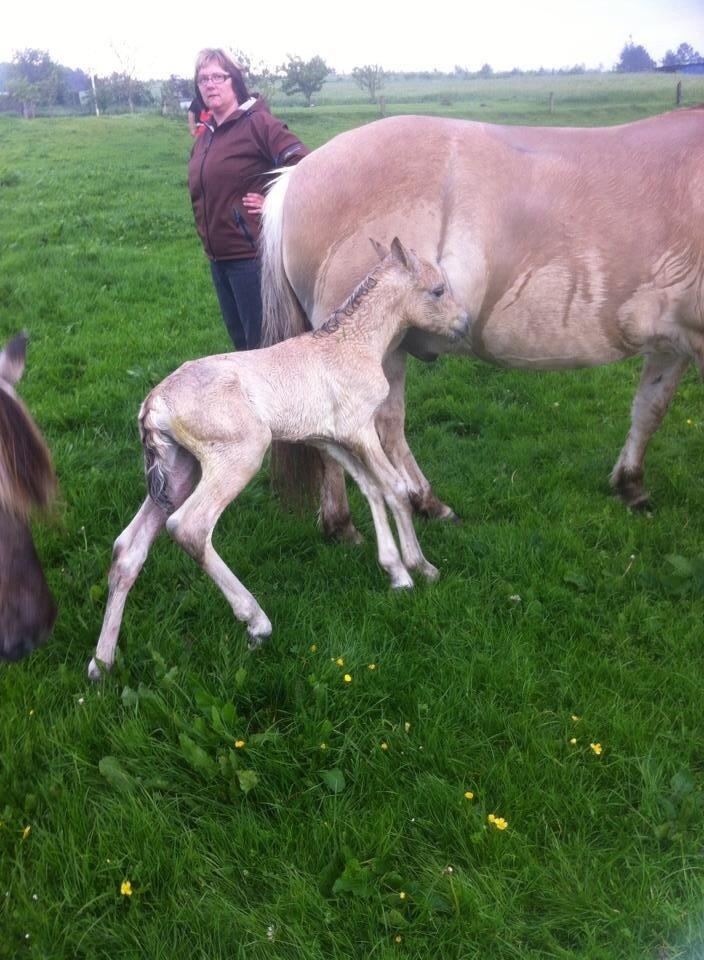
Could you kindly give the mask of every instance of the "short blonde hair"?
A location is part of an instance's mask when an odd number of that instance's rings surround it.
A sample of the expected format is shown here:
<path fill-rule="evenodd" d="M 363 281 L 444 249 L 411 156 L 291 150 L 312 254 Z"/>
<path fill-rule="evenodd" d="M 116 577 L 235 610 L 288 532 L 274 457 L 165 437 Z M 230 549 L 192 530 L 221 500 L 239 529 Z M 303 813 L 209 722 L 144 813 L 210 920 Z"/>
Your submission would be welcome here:
<path fill-rule="evenodd" d="M 198 91 L 198 76 L 201 70 L 207 63 L 216 62 L 231 79 L 232 87 L 239 103 L 246 101 L 250 96 L 244 77 L 242 66 L 234 60 L 230 54 L 223 48 L 204 48 L 197 55 L 195 66 L 194 80 L 196 91 Z"/>

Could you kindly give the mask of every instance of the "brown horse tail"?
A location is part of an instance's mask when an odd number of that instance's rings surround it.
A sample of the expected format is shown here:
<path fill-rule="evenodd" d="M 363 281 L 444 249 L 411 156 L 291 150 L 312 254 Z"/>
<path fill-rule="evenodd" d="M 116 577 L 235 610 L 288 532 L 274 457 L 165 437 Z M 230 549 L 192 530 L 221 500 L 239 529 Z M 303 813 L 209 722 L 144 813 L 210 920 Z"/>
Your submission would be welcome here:
<path fill-rule="evenodd" d="M 51 505 L 56 489 L 56 478 L 48 449 L 35 423 L 20 401 L 5 390 L 0 388 L 0 507 L 16 515 L 25 517 L 32 508 L 46 509 Z"/>
<path fill-rule="evenodd" d="M 293 168 L 285 168 L 279 174 L 273 186 L 268 192 L 263 212 L 263 224 L 260 239 L 262 301 L 263 305 L 262 346 L 269 346 L 311 329 L 306 316 L 285 272 L 283 249 L 283 213 L 284 201 Z M 318 495 L 322 473 L 322 466 L 319 454 L 311 448 L 300 445 L 293 445 L 274 441 L 271 452 L 271 482 L 283 502 L 299 510 L 309 507 Z"/>

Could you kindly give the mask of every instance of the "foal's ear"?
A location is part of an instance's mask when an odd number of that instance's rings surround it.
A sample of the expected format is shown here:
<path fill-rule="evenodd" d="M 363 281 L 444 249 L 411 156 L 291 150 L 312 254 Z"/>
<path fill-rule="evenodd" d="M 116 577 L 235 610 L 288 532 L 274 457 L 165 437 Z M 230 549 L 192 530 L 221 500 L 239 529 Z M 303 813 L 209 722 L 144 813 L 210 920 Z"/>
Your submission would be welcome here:
<path fill-rule="evenodd" d="M 370 237 L 369 239 L 377 254 L 380 260 L 383 260 L 387 256 L 389 252 L 385 246 L 373 238 Z"/>
<path fill-rule="evenodd" d="M 418 268 L 419 264 L 416 256 L 413 251 L 405 247 L 398 237 L 394 237 L 391 244 L 391 252 L 404 266 L 408 270 L 412 272 Z"/>
<path fill-rule="evenodd" d="M 14 385 L 21 377 L 25 367 L 26 347 L 28 339 L 26 333 L 20 333 L 13 338 L 0 353 L 0 380 L 4 380 L 11 385 Z"/>

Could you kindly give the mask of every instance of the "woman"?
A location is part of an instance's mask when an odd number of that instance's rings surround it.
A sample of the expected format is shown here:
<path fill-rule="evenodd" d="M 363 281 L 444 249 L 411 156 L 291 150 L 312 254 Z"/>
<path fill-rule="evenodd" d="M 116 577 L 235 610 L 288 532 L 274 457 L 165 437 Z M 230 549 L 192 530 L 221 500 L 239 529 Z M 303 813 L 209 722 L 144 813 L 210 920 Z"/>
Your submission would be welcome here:
<path fill-rule="evenodd" d="M 223 49 L 204 49 L 197 57 L 195 73 L 196 86 L 205 105 L 212 112 L 212 119 L 206 122 L 203 134 L 196 139 L 189 163 L 189 187 L 197 229 L 211 264 L 212 278 L 227 330 L 237 349 L 251 349 L 260 346 L 261 312 L 260 274 L 257 247 L 264 190 L 272 168 L 296 163 L 309 152 L 287 126 L 272 116 L 262 98 L 249 94 L 240 68 Z"/>

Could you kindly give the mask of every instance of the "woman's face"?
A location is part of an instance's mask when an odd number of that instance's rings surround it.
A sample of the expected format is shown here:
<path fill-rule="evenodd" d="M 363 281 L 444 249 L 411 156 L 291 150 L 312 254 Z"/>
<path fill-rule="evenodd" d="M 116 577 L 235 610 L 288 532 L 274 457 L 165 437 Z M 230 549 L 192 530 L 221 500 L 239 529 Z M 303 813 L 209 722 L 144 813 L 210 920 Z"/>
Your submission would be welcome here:
<path fill-rule="evenodd" d="M 202 97 L 207 107 L 212 110 L 216 118 L 223 118 L 233 111 L 238 104 L 233 88 L 231 79 L 228 75 L 223 82 L 216 83 L 210 78 L 214 76 L 220 77 L 226 74 L 224 68 L 215 60 L 211 60 L 202 65 L 198 73 L 198 86 Z"/>

